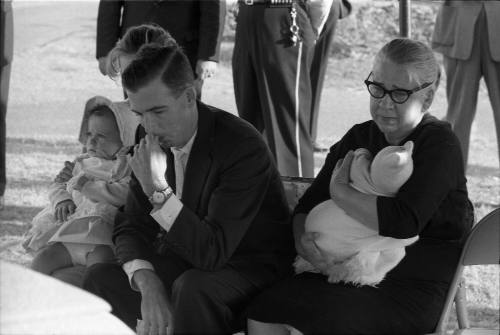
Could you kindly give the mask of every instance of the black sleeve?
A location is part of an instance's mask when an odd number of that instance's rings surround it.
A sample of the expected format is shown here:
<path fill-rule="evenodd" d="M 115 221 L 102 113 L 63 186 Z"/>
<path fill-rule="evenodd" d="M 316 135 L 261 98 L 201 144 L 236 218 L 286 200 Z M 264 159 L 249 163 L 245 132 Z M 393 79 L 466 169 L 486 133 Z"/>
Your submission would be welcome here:
<path fill-rule="evenodd" d="M 200 14 L 199 37 L 198 60 L 206 60 L 217 61 L 219 60 L 220 46 L 225 22 L 226 8 L 225 1 L 219 0 L 206 0 L 204 1 L 200 1 Z"/>
<path fill-rule="evenodd" d="M 123 1 L 111 0 L 101 0 L 98 9 L 96 43 L 96 59 L 107 56 L 108 52 L 113 48 L 118 40 L 119 40 L 121 27 L 120 25 Z"/>
<path fill-rule="evenodd" d="M 135 259 L 140 259 L 150 261 L 155 251 L 153 247 L 153 243 L 159 231 L 159 224 L 148 214 L 152 211 L 152 206 L 146 197 L 139 182 L 133 174 L 129 186 L 129 190 L 125 206 L 119 209 L 115 218 L 115 224 L 113 234 L 113 241 L 116 247 L 116 255 L 120 263 L 122 264 Z"/>
<path fill-rule="evenodd" d="M 350 149 L 353 149 L 355 145 L 353 138 L 354 128 L 352 128 L 342 139 L 331 147 L 324 164 L 317 176 L 311 185 L 306 191 L 298 203 L 294 211 L 294 215 L 298 213 L 302 213 L 307 214 L 317 205 L 322 202 L 331 198 L 330 196 L 329 187 L 333 171 L 338 160 L 344 157 Z"/>
<path fill-rule="evenodd" d="M 458 188 L 460 176 L 463 172 L 463 163 L 458 139 L 449 131 L 441 127 L 423 133 L 416 142 L 413 155 L 414 169 L 410 178 L 400 189 L 394 198 L 377 196 L 377 206 L 380 235 L 396 238 L 409 238 L 419 234 L 437 211 L 440 206 L 450 193 Z"/>

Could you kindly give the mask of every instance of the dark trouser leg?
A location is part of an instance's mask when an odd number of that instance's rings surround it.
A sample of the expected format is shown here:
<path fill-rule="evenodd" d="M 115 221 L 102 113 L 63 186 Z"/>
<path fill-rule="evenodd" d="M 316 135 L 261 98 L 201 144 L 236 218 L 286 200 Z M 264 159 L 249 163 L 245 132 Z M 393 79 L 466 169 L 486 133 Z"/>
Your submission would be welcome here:
<path fill-rule="evenodd" d="M 336 25 L 339 15 L 339 9 L 337 6 L 333 5 L 330 12 L 323 31 L 318 39 L 314 48 L 314 53 L 311 66 L 310 75 L 311 79 L 312 99 L 310 126 L 311 139 L 314 144 L 317 138 L 317 126 L 321 96 L 331 47 L 333 40 Z"/>
<path fill-rule="evenodd" d="M 358 287 L 352 285 L 328 283 L 323 275 L 310 273 L 302 273 L 282 281 L 253 300 L 249 310 L 249 319 L 267 323 L 288 324 L 305 334 L 423 334 L 432 332 L 437 324 L 445 299 L 448 285 L 440 282 L 409 280 L 400 280 L 389 278 L 384 279 L 377 287 L 366 286 Z"/>
<path fill-rule="evenodd" d="M 103 263 L 96 264 L 88 268 L 85 274 L 82 285 L 84 289 L 105 299 L 112 307 L 112 313 L 124 322 L 131 328 L 135 330 L 137 319 L 141 319 L 141 296 L 139 292 L 132 290 L 127 276 L 122 267 L 116 264 L 108 264 Z M 175 279 L 189 268 L 189 265 L 174 254 L 169 253 L 164 256 L 157 256 L 152 262 L 156 273 L 160 278 L 164 284 L 168 295 L 170 295 L 171 287 Z"/>
<path fill-rule="evenodd" d="M 261 133 L 264 131 L 264 125 L 262 109 L 259 99 L 258 88 L 259 84 L 257 80 L 253 61 L 251 55 L 251 51 L 254 47 L 253 41 L 255 38 L 254 34 L 251 30 L 252 22 L 246 22 L 251 19 L 245 15 L 240 15 L 238 18 L 238 24 L 236 28 L 235 45 L 234 45 L 232 61 L 233 80 L 235 96 L 235 100 L 239 116 L 250 123 Z M 270 145 L 271 151 L 273 150 L 273 145 Z M 274 158 L 277 155 L 273 151 Z"/>
<path fill-rule="evenodd" d="M 243 271 L 238 271 L 230 267 L 214 272 L 209 272 L 193 269 L 186 271 L 174 282 L 172 289 L 172 303 L 174 310 L 175 334 L 231 334 L 243 328 L 245 320 L 238 318 L 253 298 L 265 288 L 271 285 L 278 279 L 276 275 L 265 270 L 260 270 L 258 265 L 250 273 Z"/>
<path fill-rule="evenodd" d="M 265 8 L 265 6 L 241 6 L 238 18 L 238 24 L 241 31 L 247 32 L 246 39 L 252 41 L 250 52 L 256 75 L 257 86 L 241 93 L 246 94 L 253 89 L 249 94 L 254 94 L 258 93 L 267 141 L 271 151 L 275 156 L 280 175 L 313 177 L 313 156 L 312 145 L 309 131 L 311 104 L 311 92 L 310 69 L 314 44 L 314 37 L 307 14 L 299 5 L 297 9 L 297 21 L 301 31 L 302 42 L 295 46 L 291 44 L 289 29 L 291 22 L 289 8 Z"/>
<path fill-rule="evenodd" d="M 141 319 L 140 315 L 141 298 L 140 293 L 131 289 L 127 276 L 123 269 L 118 264 L 108 264 L 103 263 L 96 264 L 87 269 L 83 281 L 83 288 L 88 291 L 106 300 L 112 307 L 112 313 L 120 319 L 132 329 L 135 330 L 137 319 Z"/>

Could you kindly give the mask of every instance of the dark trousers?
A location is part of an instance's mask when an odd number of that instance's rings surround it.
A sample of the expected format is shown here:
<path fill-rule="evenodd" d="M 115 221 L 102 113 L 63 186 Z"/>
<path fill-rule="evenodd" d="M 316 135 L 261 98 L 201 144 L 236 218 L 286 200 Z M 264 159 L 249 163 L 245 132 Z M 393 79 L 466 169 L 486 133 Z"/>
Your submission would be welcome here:
<path fill-rule="evenodd" d="M 331 48 L 336 26 L 340 13 L 339 14 L 340 8 L 334 4 L 331 9 L 323 30 L 318 39 L 314 51 L 310 72 L 312 95 L 312 101 L 310 121 L 310 126 L 309 128 L 312 142 L 315 142 L 317 138 L 317 127 L 319 112 L 321 96 L 322 91 Z"/>
<path fill-rule="evenodd" d="M 301 6 L 297 6 L 297 21 L 303 41 L 295 46 L 291 42 L 290 23 L 290 10 L 286 8 L 268 8 L 262 5 L 247 6 L 242 4 L 239 9 L 232 63 L 236 105 L 240 116 L 253 125 L 264 134 L 268 145 L 276 161 L 280 175 L 289 176 L 313 177 L 313 151 L 309 129 L 312 97 L 310 71 L 314 48 L 314 34 L 307 14 Z"/>
<path fill-rule="evenodd" d="M 174 334 L 231 334 L 244 328 L 246 320 L 243 314 L 251 299 L 278 279 L 275 272 L 270 271 L 265 266 L 252 264 L 239 271 L 232 267 L 228 266 L 220 270 L 212 272 L 202 271 L 194 268 L 174 254 L 169 254 L 165 256 L 159 256 L 152 261 L 155 271 L 164 284 L 173 309 L 172 312 L 175 324 Z M 121 266 L 114 264 L 97 264 L 87 269 L 83 283 L 83 288 L 101 297 L 110 303 L 112 307 L 112 313 L 122 320 L 131 328 L 135 330 L 137 319 L 141 319 L 141 294 L 131 289 L 127 276 Z"/>
<path fill-rule="evenodd" d="M 10 78 L 11 67 L 11 63 L 13 55 L 13 22 L 11 1 L 1 1 L 0 36 L 0 110 L 0 196 L 4 195 L 6 184 L 6 117 Z"/>

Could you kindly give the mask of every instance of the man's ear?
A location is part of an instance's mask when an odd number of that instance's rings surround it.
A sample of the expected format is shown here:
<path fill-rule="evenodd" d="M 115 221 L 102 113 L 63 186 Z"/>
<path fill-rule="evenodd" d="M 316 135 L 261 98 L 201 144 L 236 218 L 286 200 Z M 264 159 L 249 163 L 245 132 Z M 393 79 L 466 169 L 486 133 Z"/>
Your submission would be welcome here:
<path fill-rule="evenodd" d="M 435 89 L 430 89 L 426 92 L 425 96 L 423 106 L 422 108 L 425 113 L 430 107 L 433 101 L 435 93 Z"/>
<path fill-rule="evenodd" d="M 193 86 L 191 86 L 187 88 L 185 92 L 187 100 L 187 101 L 189 105 L 197 103 L 196 102 L 196 96 L 197 96 L 195 87 Z"/>

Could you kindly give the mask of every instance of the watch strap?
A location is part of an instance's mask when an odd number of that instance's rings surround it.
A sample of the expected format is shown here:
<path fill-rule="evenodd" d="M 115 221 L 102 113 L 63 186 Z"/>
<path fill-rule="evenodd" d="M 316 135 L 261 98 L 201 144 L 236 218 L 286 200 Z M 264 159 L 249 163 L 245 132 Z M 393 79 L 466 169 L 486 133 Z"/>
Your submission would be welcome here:
<path fill-rule="evenodd" d="M 164 189 L 159 191 L 155 190 L 152 195 L 148 198 L 149 202 L 155 205 L 158 205 L 163 204 L 168 201 L 171 196 L 173 195 L 173 191 L 171 187 L 169 186 L 168 186 Z M 162 203 L 158 203 L 154 201 L 155 194 L 158 194 L 156 193 L 161 193 L 164 195 L 164 199 Z"/>

